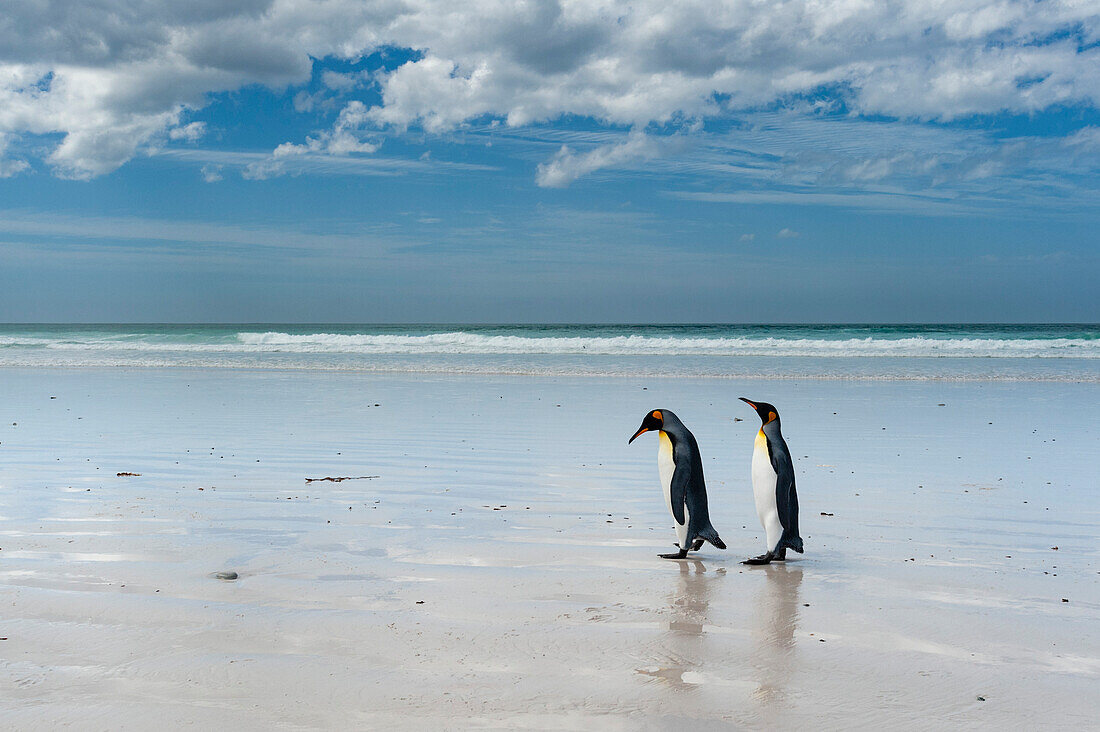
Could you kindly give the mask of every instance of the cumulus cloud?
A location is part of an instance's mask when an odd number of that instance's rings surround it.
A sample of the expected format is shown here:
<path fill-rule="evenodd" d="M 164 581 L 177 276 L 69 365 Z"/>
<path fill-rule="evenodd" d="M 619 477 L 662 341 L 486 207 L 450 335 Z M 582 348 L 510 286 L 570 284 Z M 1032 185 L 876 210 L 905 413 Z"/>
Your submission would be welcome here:
<path fill-rule="evenodd" d="M 789 228 L 784 228 L 776 233 L 776 238 L 781 239 L 791 239 L 800 237 L 800 232 L 793 230 Z"/>
<path fill-rule="evenodd" d="M 367 81 L 352 74 L 326 73 L 320 78 L 329 96 L 296 96 L 295 107 L 304 112 L 318 111 L 333 95 L 351 97 L 337 126 L 298 146 L 327 153 L 369 151 L 371 130 L 419 128 L 438 133 L 486 116 L 517 127 L 575 115 L 629 128 L 726 115 L 808 95 L 825 96 L 855 113 L 941 121 L 1000 112 L 1028 113 L 1058 105 L 1100 106 L 1100 5 L 1079 0 L 959 0 L 955 2 L 822 0 L 751 3 L 740 0 L 530 0 L 523 2 L 428 0 L 249 0 L 155 3 L 138 0 L 11 2 L 0 18 L 0 133 L 54 138 L 47 159 L 59 176 L 89 178 L 115 170 L 143 148 L 189 128 L 180 119 L 210 102 L 210 94 L 258 84 L 278 89 L 306 84 L 316 58 L 356 59 L 391 46 L 415 51 L 410 60 L 373 78 L 382 101 L 354 99 Z M 544 185 L 562 185 L 619 157 L 636 162 L 644 140 L 628 148 L 580 152 L 561 151 L 539 171 Z"/>
<path fill-rule="evenodd" d="M 202 166 L 200 170 L 202 176 L 205 182 L 210 183 L 221 181 L 223 179 L 222 170 L 222 166 L 208 164 Z"/>
<path fill-rule="evenodd" d="M 746 243 L 753 242 L 755 239 L 755 234 L 751 233 L 747 233 L 740 236 L 740 241 Z"/>
<path fill-rule="evenodd" d="M 439 24 L 439 4 L 412 2 L 413 11 L 396 24 L 409 45 L 426 51 L 422 58 L 403 65 L 382 79 L 384 103 L 373 110 L 375 121 L 399 126 L 420 123 L 428 129 L 444 128 L 483 114 L 500 115 L 513 125 L 550 120 L 562 114 L 589 116 L 617 124 L 637 125 L 760 105 L 832 84 L 847 87 L 851 104 L 862 111 L 940 119 L 1004 110 L 1029 111 L 1056 103 L 1078 101 L 1094 104 L 1100 96 L 1099 49 L 1080 46 L 1097 40 L 1100 10 L 1074 1 L 1042 3 L 976 0 L 940 4 L 916 0 L 878 3 L 827 0 L 815 3 L 787 1 L 756 4 L 737 2 L 535 2 L 502 6 L 469 4 L 480 20 L 472 34 L 459 17 Z"/>

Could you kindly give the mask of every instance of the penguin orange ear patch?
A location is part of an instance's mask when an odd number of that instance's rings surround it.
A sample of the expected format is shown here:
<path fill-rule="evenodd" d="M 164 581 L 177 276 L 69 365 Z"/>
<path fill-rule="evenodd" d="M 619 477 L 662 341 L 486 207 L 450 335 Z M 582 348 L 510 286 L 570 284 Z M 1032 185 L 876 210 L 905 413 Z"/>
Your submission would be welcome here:
<path fill-rule="evenodd" d="M 661 412 L 662 411 L 657 410 L 653 412 L 652 413 L 652 417 L 657 420 L 662 421 L 663 421 L 663 416 Z"/>
<path fill-rule="evenodd" d="M 778 417 L 774 411 L 770 411 L 772 412 L 769 412 L 769 418 L 768 420 L 769 422 L 774 420 Z"/>

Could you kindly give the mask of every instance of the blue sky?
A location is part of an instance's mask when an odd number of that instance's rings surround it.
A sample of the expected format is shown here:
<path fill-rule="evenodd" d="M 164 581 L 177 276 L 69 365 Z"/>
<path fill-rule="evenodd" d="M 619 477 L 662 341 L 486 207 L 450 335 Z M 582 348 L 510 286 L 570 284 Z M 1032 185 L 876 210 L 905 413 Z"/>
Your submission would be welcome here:
<path fill-rule="evenodd" d="M 21 4 L 0 23 L 0 321 L 552 321 L 557 322 L 1100 321 L 1100 11 L 1066 2 L 857 3 L 685 4 L 590 2 L 468 3 L 239 2 L 152 9 L 146 3 L 100 0 L 86 6 Z"/>

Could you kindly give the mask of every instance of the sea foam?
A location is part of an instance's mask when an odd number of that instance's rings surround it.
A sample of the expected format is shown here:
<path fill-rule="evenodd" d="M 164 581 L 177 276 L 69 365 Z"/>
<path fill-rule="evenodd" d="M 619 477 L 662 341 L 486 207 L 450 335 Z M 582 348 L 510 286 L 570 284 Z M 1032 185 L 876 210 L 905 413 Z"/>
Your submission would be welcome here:
<path fill-rule="evenodd" d="M 424 335 L 347 334 L 320 333 L 299 335 L 282 332 L 238 333 L 239 346 L 265 352 L 390 354 L 401 355 L 430 354 L 496 355 L 556 354 L 698 356 L 902 357 L 1041 358 L 1100 358 L 1100 340 L 1064 338 L 1048 339 L 938 338 L 922 337 L 825 339 L 760 337 L 658 337 L 637 335 L 601 337 L 503 336 L 457 331 Z"/>
<path fill-rule="evenodd" d="M 0 325 L 0 367 L 92 367 L 293 369 L 444 373 L 641 376 L 759 376 L 765 378 L 873 378 L 1000 379 L 1100 381 L 1100 326 L 759 326 L 715 325 L 693 326 L 335 326 L 131 325 Z"/>

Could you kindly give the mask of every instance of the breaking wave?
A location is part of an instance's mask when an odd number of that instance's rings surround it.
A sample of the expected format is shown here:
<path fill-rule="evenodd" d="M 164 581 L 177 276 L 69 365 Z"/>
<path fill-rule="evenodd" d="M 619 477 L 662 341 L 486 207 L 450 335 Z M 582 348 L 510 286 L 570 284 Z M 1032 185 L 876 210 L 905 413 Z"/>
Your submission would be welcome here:
<path fill-rule="evenodd" d="M 953 338 L 910 337 L 892 338 L 869 337 L 840 339 L 764 337 L 760 338 L 732 337 L 578 336 L 572 337 L 493 335 L 457 331 L 422 335 L 346 334 L 320 333 L 299 335 L 282 332 L 237 333 L 238 344 L 226 344 L 228 350 L 253 350 L 257 352 L 377 354 L 410 355 L 546 355 L 671 356 L 862 357 L 1049 358 L 1100 358 L 1100 340 L 1073 338 L 1035 339 Z"/>
<path fill-rule="evenodd" d="M 830 326 L 736 326 L 435 326 L 61 325 L 0 325 L 0 367 L 88 367 L 280 369 L 387 372 L 622 376 L 688 376 L 792 378 L 876 378 L 1057 380 L 1100 382 L 1100 326 L 1083 325 L 1021 326 Z"/>

